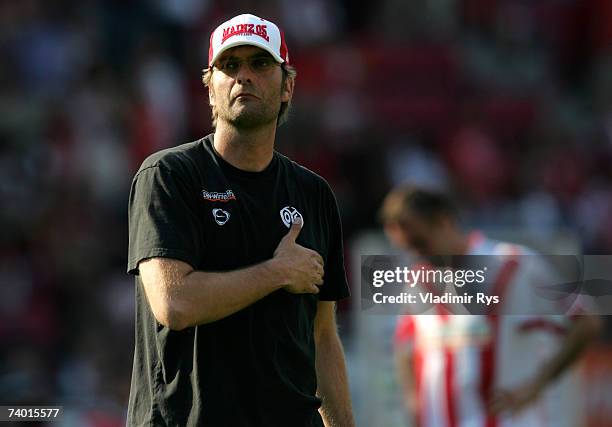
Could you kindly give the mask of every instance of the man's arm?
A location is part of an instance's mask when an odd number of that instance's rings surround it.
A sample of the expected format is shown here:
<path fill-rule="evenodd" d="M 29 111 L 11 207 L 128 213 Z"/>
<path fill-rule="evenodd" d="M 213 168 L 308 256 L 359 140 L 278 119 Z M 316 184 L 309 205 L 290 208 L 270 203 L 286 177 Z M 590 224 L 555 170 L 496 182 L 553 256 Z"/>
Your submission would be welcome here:
<path fill-rule="evenodd" d="M 601 321 L 598 316 L 578 316 L 573 322 L 558 352 L 539 369 L 537 376 L 527 383 L 513 390 L 502 390 L 495 393 L 491 401 L 491 410 L 495 413 L 507 412 L 514 413 L 518 412 L 536 401 L 549 384 L 570 367 L 576 360 L 601 329 Z"/>
<path fill-rule="evenodd" d="M 326 427 L 350 427 L 354 426 L 344 355 L 342 346 L 337 331 L 335 316 L 335 301 L 318 301 L 314 328 L 316 352 L 316 370 L 318 386 L 317 394 L 322 400 L 322 405 L 319 410 Z"/>
<path fill-rule="evenodd" d="M 182 261 L 166 258 L 150 258 L 139 263 L 139 269 L 148 302 L 157 321 L 163 325 L 175 330 L 215 321 L 230 315 L 246 307 L 274 291 L 282 288 L 291 293 L 318 293 L 323 275 L 323 260 L 317 252 L 298 245 L 295 241 L 301 229 L 301 224 L 295 222 L 289 231 L 279 244 L 272 259 L 246 268 L 225 272 L 213 272 L 195 271 L 192 266 Z"/>

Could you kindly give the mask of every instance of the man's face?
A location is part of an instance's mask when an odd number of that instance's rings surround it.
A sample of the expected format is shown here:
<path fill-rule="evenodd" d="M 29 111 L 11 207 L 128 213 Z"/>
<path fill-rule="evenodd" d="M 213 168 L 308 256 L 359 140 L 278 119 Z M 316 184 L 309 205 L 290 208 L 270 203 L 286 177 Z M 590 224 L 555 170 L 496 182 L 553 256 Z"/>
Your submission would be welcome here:
<path fill-rule="evenodd" d="M 275 122 L 278 116 L 282 102 L 288 102 L 291 98 L 293 91 L 293 80 L 287 79 L 283 82 L 281 67 L 275 61 L 271 55 L 262 49 L 252 46 L 239 46 L 227 50 L 215 61 L 215 67 L 209 87 L 210 104 L 215 107 L 218 115 L 217 120 L 225 122 L 241 129 L 252 129 Z"/>
<path fill-rule="evenodd" d="M 428 258 L 432 261 L 441 255 L 451 255 L 447 244 L 449 240 L 449 232 L 451 231 L 452 223 L 448 218 L 443 217 L 433 220 L 427 220 L 413 213 L 404 216 L 401 220 L 386 221 L 384 225 L 384 230 L 387 237 L 393 245 L 401 249 L 412 252 L 420 256 Z"/>

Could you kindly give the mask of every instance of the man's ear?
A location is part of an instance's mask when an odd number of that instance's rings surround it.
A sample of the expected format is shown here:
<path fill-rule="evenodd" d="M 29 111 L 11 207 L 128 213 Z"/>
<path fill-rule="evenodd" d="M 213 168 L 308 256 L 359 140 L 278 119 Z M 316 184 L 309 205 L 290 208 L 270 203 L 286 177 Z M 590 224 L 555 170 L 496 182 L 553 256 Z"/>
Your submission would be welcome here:
<path fill-rule="evenodd" d="M 455 221 L 451 216 L 441 214 L 434 218 L 435 223 L 441 228 L 447 230 L 456 228 L 456 223 Z"/>
<path fill-rule="evenodd" d="M 397 221 L 385 221 L 383 226 L 383 230 L 385 235 L 393 247 L 402 249 L 406 249 L 407 245 L 406 240 L 406 233 L 403 226 L 401 222 Z"/>
<path fill-rule="evenodd" d="M 283 85 L 281 93 L 281 102 L 287 102 L 291 101 L 294 89 L 295 79 L 293 78 L 286 78 Z"/>

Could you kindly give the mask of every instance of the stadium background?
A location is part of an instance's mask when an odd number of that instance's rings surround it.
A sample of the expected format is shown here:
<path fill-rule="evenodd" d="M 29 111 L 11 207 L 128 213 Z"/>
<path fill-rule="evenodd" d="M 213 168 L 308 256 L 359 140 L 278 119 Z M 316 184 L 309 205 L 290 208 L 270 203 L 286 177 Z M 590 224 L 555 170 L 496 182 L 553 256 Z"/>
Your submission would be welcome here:
<path fill-rule="evenodd" d="M 605 0 L 382 0 L 377 2 L 305 0 L 213 1 L 199 0 L 68 1 L 10 0 L 0 3 L 0 334 L 0 404 L 64 404 L 64 426 L 107 427 L 122 425 L 128 395 L 133 346 L 133 280 L 125 274 L 127 238 L 126 205 L 131 177 L 145 156 L 156 150 L 198 138 L 211 131 L 207 94 L 200 81 L 211 28 L 237 13 L 251 12 L 279 23 L 284 28 L 298 77 L 291 120 L 278 131 L 278 149 L 324 176 L 336 191 L 342 213 L 349 267 L 359 252 L 384 250 L 375 213 L 387 189 L 407 180 L 453 191 L 460 201 L 466 225 L 543 242 L 567 235 L 581 254 L 610 254 L 612 247 L 612 2 Z M 355 303 L 343 303 L 340 315 L 359 425 L 397 425 L 402 416 L 394 405 L 388 341 L 376 342 L 377 354 L 364 354 L 368 338 L 359 325 L 367 324 Z M 592 352 L 584 391 L 588 412 L 598 427 L 612 418 L 612 364 L 609 321 L 606 332 Z"/>

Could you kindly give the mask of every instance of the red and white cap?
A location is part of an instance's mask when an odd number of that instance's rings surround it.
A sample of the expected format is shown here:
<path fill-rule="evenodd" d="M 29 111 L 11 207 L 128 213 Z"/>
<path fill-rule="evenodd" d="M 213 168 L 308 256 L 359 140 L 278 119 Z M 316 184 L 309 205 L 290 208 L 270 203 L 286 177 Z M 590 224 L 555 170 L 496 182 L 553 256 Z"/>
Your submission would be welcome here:
<path fill-rule="evenodd" d="M 287 47 L 283 33 L 278 26 L 271 22 L 251 14 L 241 14 L 223 23 L 213 31 L 210 38 L 209 56 L 208 65 L 212 66 L 220 54 L 226 50 L 233 47 L 243 45 L 250 45 L 258 47 L 265 50 L 271 54 L 278 63 L 289 63 L 289 56 Z"/>

